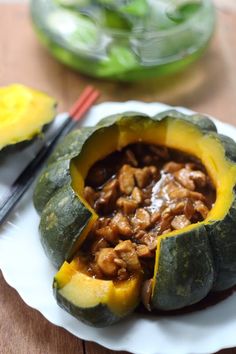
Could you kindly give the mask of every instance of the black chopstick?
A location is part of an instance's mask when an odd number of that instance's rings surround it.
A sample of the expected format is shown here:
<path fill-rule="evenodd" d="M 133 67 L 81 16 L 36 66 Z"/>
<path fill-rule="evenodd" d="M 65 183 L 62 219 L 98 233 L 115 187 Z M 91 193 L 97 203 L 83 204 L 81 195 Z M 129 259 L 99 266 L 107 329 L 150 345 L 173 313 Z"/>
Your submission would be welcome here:
<path fill-rule="evenodd" d="M 73 109 L 70 110 L 70 114 L 74 114 L 74 116 L 69 115 L 67 119 L 57 131 L 55 135 L 51 139 L 45 143 L 39 151 L 34 159 L 30 162 L 19 176 L 12 185 L 9 193 L 0 206 L 0 225 L 5 221 L 9 214 L 25 193 L 34 180 L 35 177 L 41 168 L 44 163 L 50 155 L 58 142 L 61 138 L 68 134 L 71 130 L 75 128 L 78 123 L 78 120 L 85 114 L 95 101 L 99 95 L 99 92 L 90 87 L 87 90 L 87 98 L 85 94 L 85 104 L 83 105 L 84 100 L 79 106 L 77 112 L 74 104 Z M 81 99 L 77 100 L 81 102 Z"/>

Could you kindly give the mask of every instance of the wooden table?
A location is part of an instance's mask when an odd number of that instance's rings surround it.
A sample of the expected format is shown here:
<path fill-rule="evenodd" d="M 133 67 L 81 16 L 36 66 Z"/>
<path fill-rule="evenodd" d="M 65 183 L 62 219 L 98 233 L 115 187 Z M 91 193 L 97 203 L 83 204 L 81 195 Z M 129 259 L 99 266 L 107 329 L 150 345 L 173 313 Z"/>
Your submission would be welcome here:
<path fill-rule="evenodd" d="M 236 124 L 236 20 L 236 8 L 234 0 L 217 0 L 218 12 L 218 29 L 211 47 L 203 58 L 183 73 L 177 74 L 168 80 L 164 79 L 156 79 L 149 82 L 130 84 L 113 83 L 91 79 L 70 70 L 55 61 L 39 44 L 32 29 L 26 4 L 0 4 L 0 86 L 18 82 L 46 91 L 57 98 L 60 110 L 67 109 L 78 95 L 84 86 L 90 83 L 99 88 L 102 93 L 100 101 L 125 101 L 131 99 L 147 101 L 159 101 L 174 105 L 182 105 L 197 111 L 208 113 L 224 121 Z M 10 288 L 0 273 L 0 354 L 83 354 L 111 354 L 116 352 L 105 349 L 98 345 L 80 340 L 62 329 L 51 324 L 38 312 L 30 308 L 23 302 L 14 289 Z M 236 348 L 221 351 L 222 354 L 236 354 Z"/>

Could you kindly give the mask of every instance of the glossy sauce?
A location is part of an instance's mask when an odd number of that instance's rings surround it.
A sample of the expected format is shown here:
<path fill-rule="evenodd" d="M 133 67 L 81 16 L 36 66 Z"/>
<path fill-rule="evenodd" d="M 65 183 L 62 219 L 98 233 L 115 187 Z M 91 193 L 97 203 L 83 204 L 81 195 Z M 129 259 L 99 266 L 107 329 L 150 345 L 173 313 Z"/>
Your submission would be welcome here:
<path fill-rule="evenodd" d="M 124 281 L 131 277 L 138 272 L 142 272 L 144 276 L 143 289 L 145 305 L 148 309 L 148 300 L 151 281 L 153 275 L 157 240 L 158 236 L 175 230 L 179 230 L 193 223 L 203 221 L 214 204 L 216 197 L 215 189 L 204 167 L 198 159 L 182 152 L 160 146 L 137 143 L 128 146 L 111 154 L 104 159 L 95 163 L 91 168 L 86 179 L 84 193 L 85 198 L 98 215 L 98 219 L 79 252 L 80 269 L 93 278 L 117 281 Z"/>

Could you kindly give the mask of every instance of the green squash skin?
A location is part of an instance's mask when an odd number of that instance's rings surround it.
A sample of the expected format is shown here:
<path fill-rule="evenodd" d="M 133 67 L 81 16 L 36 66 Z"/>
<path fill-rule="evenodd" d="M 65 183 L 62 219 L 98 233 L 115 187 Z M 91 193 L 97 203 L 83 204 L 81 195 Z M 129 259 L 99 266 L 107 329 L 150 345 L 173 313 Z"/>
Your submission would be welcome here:
<path fill-rule="evenodd" d="M 34 192 L 33 200 L 37 211 L 42 214 L 39 229 L 41 237 L 41 242 L 47 255 L 54 265 L 59 266 L 71 256 L 71 250 L 77 239 L 77 235 L 85 228 L 92 215 L 90 211 L 80 201 L 76 195 L 71 185 L 70 165 L 71 159 L 80 154 L 81 150 L 86 147 L 86 144 L 90 136 L 92 138 L 94 134 L 102 134 L 104 128 L 114 126 L 114 123 L 117 119 L 117 115 L 107 118 L 97 126 L 90 128 L 84 128 L 78 133 L 73 132 L 63 139 L 58 146 L 51 157 L 51 162 L 43 171 L 39 177 Z M 67 189 L 69 198 L 68 202 L 64 208 L 58 207 L 61 201 L 67 194 Z M 50 217 L 56 215 L 53 226 L 49 230 L 47 224 L 50 224 Z M 134 117 L 138 113 L 130 113 L 130 117 Z M 70 142 L 70 146 L 65 146 L 65 141 Z M 69 160 L 63 158 L 70 156 Z M 72 228 L 73 232 L 69 231 Z M 63 172 L 60 170 L 64 168 Z M 78 226 L 76 229 L 76 223 Z"/>
<path fill-rule="evenodd" d="M 234 199 L 232 204 L 224 220 L 219 221 L 206 226 L 210 240 L 212 246 L 215 263 L 217 274 L 213 287 L 212 291 L 223 291 L 230 288 L 236 284 L 236 195 L 234 192 Z M 226 158 L 232 162 L 236 162 L 236 143 L 230 137 L 219 134 L 214 137 L 220 141 L 225 149 L 225 154 Z"/>
<path fill-rule="evenodd" d="M 236 196 L 232 205 L 224 220 L 215 223 L 208 226 L 206 225 L 212 246 L 213 252 L 217 274 L 212 290 L 217 291 L 222 291 L 228 289 L 236 284 Z"/>
<path fill-rule="evenodd" d="M 195 229 L 172 237 L 168 237 L 161 240 L 159 264 L 158 267 L 152 301 L 153 308 L 167 311 L 182 308 L 200 301 L 208 294 L 212 287 L 214 279 L 214 263 L 211 248 L 204 225 L 200 226 Z"/>
<path fill-rule="evenodd" d="M 100 328 L 104 327 L 109 326 L 121 320 L 122 317 L 120 317 L 112 312 L 108 307 L 108 306 L 104 304 L 100 304 L 94 307 L 90 308 L 82 308 L 77 306 L 71 302 L 67 300 L 64 296 L 62 296 L 59 289 L 58 289 L 56 281 L 54 281 L 53 288 L 54 292 L 54 296 L 59 306 L 65 310 L 79 320 L 87 325 Z M 130 312 L 132 312 L 132 308 Z"/>
<path fill-rule="evenodd" d="M 111 115 L 104 118 L 99 121 L 96 126 L 99 127 L 108 127 L 110 126 L 119 124 L 122 120 L 126 120 L 124 121 L 135 119 L 136 121 L 134 122 L 137 122 L 137 120 L 142 120 L 143 118 L 150 119 L 152 118 L 148 116 L 148 115 L 137 112 L 131 111 L 127 111 L 129 112 L 123 112 L 125 113 Z"/>
<path fill-rule="evenodd" d="M 75 129 L 77 130 L 74 130 L 64 137 L 56 147 L 51 155 L 47 161 L 47 165 L 51 164 L 52 163 L 57 162 L 62 159 L 69 159 L 72 153 L 73 155 L 74 151 L 77 151 L 77 146 L 79 142 L 79 139 L 81 135 L 81 130 L 79 129 Z"/>
<path fill-rule="evenodd" d="M 91 212 L 85 207 L 75 193 L 70 184 L 67 184 L 56 192 L 56 193 L 49 201 L 43 211 L 39 227 L 41 238 L 41 242 L 45 252 L 54 265 L 58 268 L 61 266 L 65 259 L 71 258 L 73 246 L 79 238 L 81 233 L 88 224 L 92 216 Z"/>
<path fill-rule="evenodd" d="M 159 121 L 170 118 L 180 119 L 188 122 L 196 126 L 203 132 L 217 132 L 217 128 L 212 120 L 205 116 L 200 114 L 186 115 L 178 111 L 174 110 L 170 110 L 168 111 L 162 112 L 154 116 L 152 119 Z"/>
<path fill-rule="evenodd" d="M 59 188 L 63 187 L 63 186 L 71 181 L 70 170 L 70 159 L 60 160 L 57 162 L 52 163 L 47 167 L 43 171 L 38 180 L 34 191 L 33 198 L 34 206 L 38 213 L 41 214 L 48 201 L 49 201 Z"/>
<path fill-rule="evenodd" d="M 70 169 L 70 165 L 71 159 L 79 154 L 85 142 L 88 138 L 94 131 L 94 128 L 84 128 L 82 129 L 73 131 L 64 138 L 59 144 L 54 151 L 50 158 L 46 167 L 44 168 L 37 181 L 33 196 L 33 201 L 35 208 L 40 216 L 45 206 L 50 199 L 56 192 L 59 189 L 71 181 Z"/>
<path fill-rule="evenodd" d="M 52 163 L 57 162 L 62 159 L 71 159 L 80 153 L 81 149 L 82 148 L 84 143 L 94 131 L 94 127 L 86 127 L 81 129 L 77 129 L 71 132 L 66 136 L 62 139 L 62 140 L 57 146 L 50 157 L 47 162 L 47 166 L 48 165 Z"/>
<path fill-rule="evenodd" d="M 213 222 L 207 225 L 200 225 L 190 231 L 161 240 L 161 251 L 158 272 L 152 302 L 152 307 L 163 310 L 174 310 L 193 304 L 201 300 L 212 290 L 216 291 L 225 290 L 236 284 L 236 226 L 236 204 L 235 200 L 224 220 Z M 81 232 L 86 226 L 91 217 L 90 211 L 81 203 L 70 185 L 71 181 L 63 177 L 60 182 L 53 190 L 52 195 L 43 209 L 40 226 L 41 240 L 46 253 L 53 263 L 58 267 L 66 260 L 71 257 L 71 251 Z M 127 112 L 110 116 L 101 120 L 94 128 L 87 128 L 87 133 L 83 136 L 84 127 L 80 132 L 76 131 L 70 134 L 62 141 L 51 157 L 47 168 L 53 173 L 50 169 L 56 166 L 59 161 L 69 169 L 71 159 L 79 155 L 82 150 L 93 138 L 94 134 L 102 135 L 105 128 L 114 127 L 121 131 L 128 125 L 131 130 L 144 123 L 155 121 L 160 121 L 171 118 L 175 118 L 186 121 L 198 127 L 203 134 L 211 135 L 221 142 L 225 150 L 226 159 L 236 162 L 236 144 L 232 139 L 216 134 L 217 130 L 214 123 L 207 117 L 199 115 L 186 116 L 172 109 L 152 117 L 135 112 Z M 80 309 L 61 296 L 59 290 L 55 288 L 54 291 L 59 305 L 85 323 L 95 326 L 103 327 L 120 320 L 105 305 L 99 305 L 93 309 Z M 65 206 L 61 207 L 60 202 L 68 196 Z M 42 193 L 46 190 L 41 187 Z"/>
<path fill-rule="evenodd" d="M 220 134 L 218 134 L 218 138 L 221 142 L 224 147 L 225 151 L 225 156 L 231 161 L 236 163 L 236 145 L 235 141 L 231 138 L 227 136 Z"/>

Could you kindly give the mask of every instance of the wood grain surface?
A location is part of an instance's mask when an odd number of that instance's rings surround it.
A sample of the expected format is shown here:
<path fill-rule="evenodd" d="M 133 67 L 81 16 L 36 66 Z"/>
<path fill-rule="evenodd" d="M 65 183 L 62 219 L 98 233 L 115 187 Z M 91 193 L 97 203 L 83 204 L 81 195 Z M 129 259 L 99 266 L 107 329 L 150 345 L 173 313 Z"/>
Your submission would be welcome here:
<path fill-rule="evenodd" d="M 46 91 L 57 98 L 59 104 L 59 110 L 66 110 L 80 93 L 83 87 L 89 83 L 97 87 L 102 93 L 100 101 L 125 101 L 131 99 L 142 100 L 147 102 L 160 101 L 168 104 L 185 106 L 197 111 L 207 113 L 214 116 L 223 121 L 236 124 L 236 12 L 235 1 L 230 0 L 224 1 L 216 0 L 218 11 L 218 23 L 215 36 L 209 49 L 202 59 L 182 73 L 177 74 L 167 79 L 157 79 L 146 82 L 130 84 L 124 84 L 95 80 L 76 73 L 56 62 L 38 42 L 32 29 L 27 4 L 0 4 L 0 86 L 15 82 L 19 82 Z M 84 342 L 62 329 L 51 324 L 38 312 L 28 307 L 21 299 L 14 289 L 8 286 L 0 272 L 0 354 L 109 354 L 116 353 L 91 342 Z M 236 348 L 221 351 L 220 354 L 236 354 Z"/>

